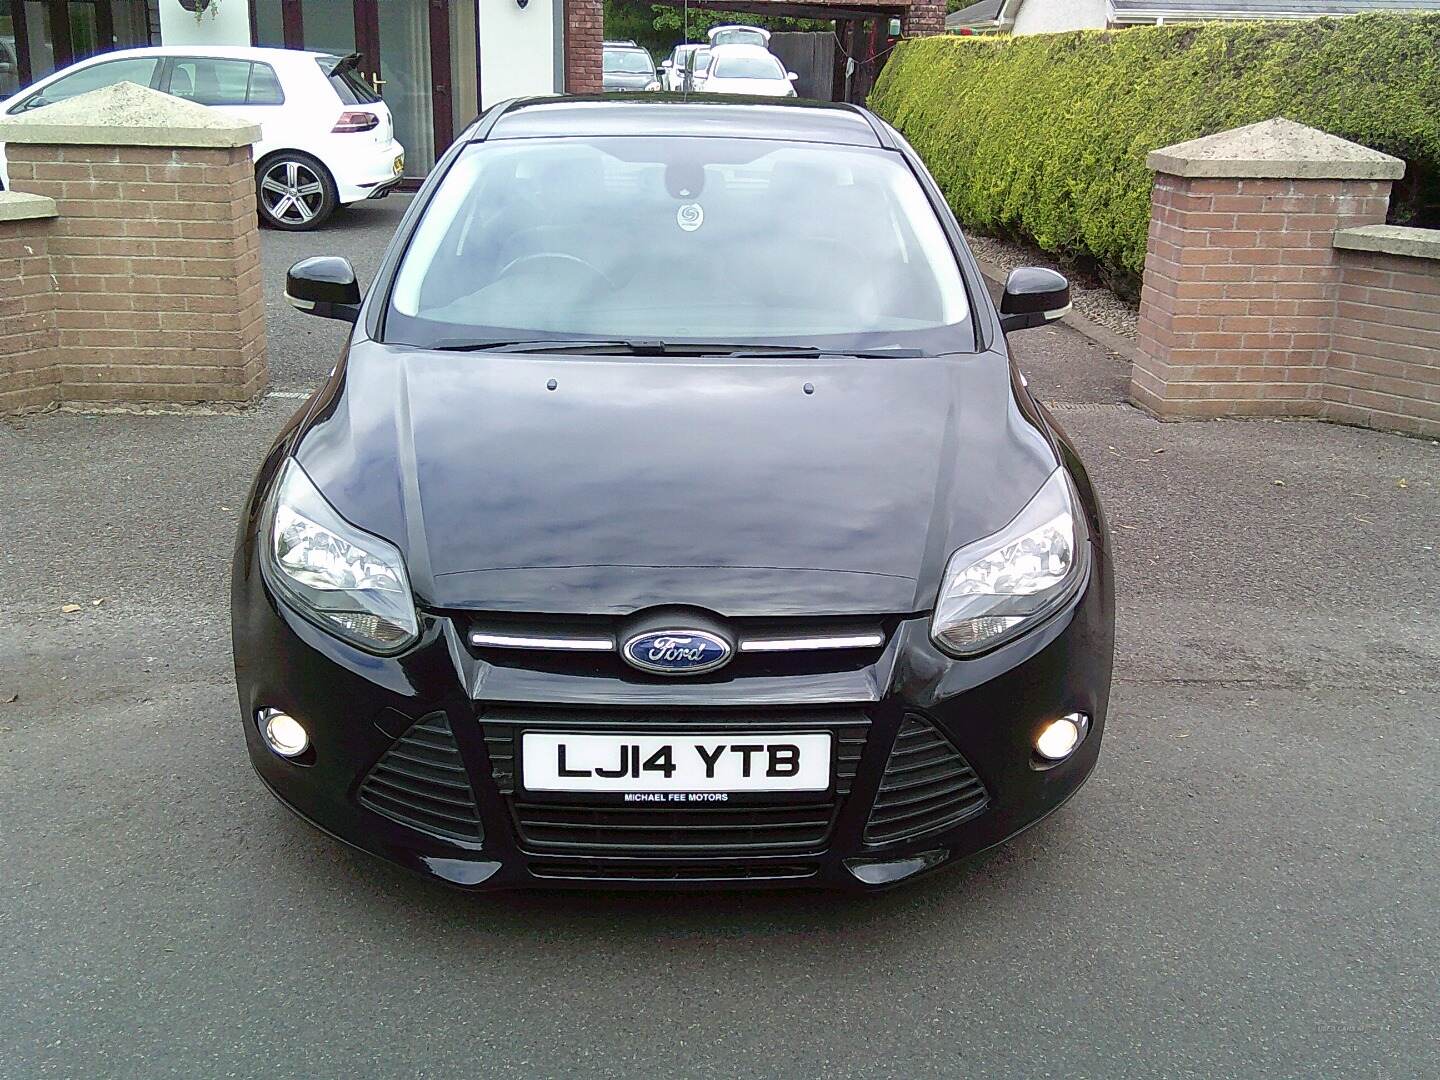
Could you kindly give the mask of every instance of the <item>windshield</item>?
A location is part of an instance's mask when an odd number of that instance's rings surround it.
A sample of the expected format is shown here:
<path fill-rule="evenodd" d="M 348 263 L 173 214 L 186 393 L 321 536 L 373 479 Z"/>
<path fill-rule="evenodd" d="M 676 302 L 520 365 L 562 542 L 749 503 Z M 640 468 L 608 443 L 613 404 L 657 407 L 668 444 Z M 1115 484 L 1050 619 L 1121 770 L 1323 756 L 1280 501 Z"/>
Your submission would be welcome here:
<path fill-rule="evenodd" d="M 871 349 L 889 346 L 948 352 L 970 349 L 973 337 L 952 330 L 968 320 L 968 300 L 953 251 L 919 183 L 899 155 L 879 149 L 749 139 L 615 137 L 494 140 L 468 148 L 445 176 L 403 258 L 386 318 L 385 340 L 427 347 L 459 340 L 599 337 L 703 341 L 744 341 Z"/>
<path fill-rule="evenodd" d="M 739 57 L 720 56 L 715 61 L 710 75 L 719 79 L 782 79 L 786 76 L 784 71 L 776 60 L 770 57 L 748 56 Z"/>
<path fill-rule="evenodd" d="M 605 50 L 603 54 L 603 71 L 607 73 L 653 74 L 653 63 L 647 54 L 638 50 L 624 49 L 626 50 Z"/>

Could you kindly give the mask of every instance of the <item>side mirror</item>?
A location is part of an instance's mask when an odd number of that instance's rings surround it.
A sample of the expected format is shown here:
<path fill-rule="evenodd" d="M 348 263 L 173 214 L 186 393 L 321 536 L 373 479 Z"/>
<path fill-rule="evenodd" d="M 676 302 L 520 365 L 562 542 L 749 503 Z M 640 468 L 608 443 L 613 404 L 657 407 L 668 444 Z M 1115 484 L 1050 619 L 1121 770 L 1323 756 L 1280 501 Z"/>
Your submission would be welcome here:
<path fill-rule="evenodd" d="M 798 80 L 798 74 L 792 71 L 786 73 L 786 77 L 789 81 L 793 82 Z"/>
<path fill-rule="evenodd" d="M 1018 267 L 1009 274 L 1000 303 L 1001 327 L 1004 333 L 1041 326 L 1059 319 L 1071 311 L 1070 286 L 1068 280 L 1056 271 L 1039 267 Z"/>
<path fill-rule="evenodd" d="M 673 67 L 673 63 L 670 59 L 666 59 L 661 62 L 661 68 L 669 69 Z"/>
<path fill-rule="evenodd" d="M 362 296 L 353 268 L 346 258 L 332 256 L 320 256 L 306 259 L 293 265 L 287 273 L 285 292 L 286 299 L 298 310 L 321 317 L 335 319 L 354 323 L 358 316 Z"/>

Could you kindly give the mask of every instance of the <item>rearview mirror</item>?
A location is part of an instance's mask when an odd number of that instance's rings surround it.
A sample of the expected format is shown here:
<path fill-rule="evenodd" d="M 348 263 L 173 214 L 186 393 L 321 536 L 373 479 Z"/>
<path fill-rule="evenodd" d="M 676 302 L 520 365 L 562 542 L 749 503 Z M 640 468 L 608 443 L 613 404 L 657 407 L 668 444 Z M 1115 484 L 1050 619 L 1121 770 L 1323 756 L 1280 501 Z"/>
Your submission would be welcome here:
<path fill-rule="evenodd" d="M 1072 310 L 1069 281 L 1056 271 L 1040 267 L 1020 267 L 1013 270 L 1008 276 L 1000 304 L 1001 326 L 1003 333 L 1037 327 L 1060 319 Z"/>
<path fill-rule="evenodd" d="M 671 68 L 673 66 L 673 62 L 669 59 L 666 59 L 661 62 L 661 67 L 667 69 Z"/>
<path fill-rule="evenodd" d="M 298 310 L 321 317 L 353 322 L 357 319 L 362 298 L 355 272 L 347 259 L 333 256 L 320 256 L 306 259 L 293 265 L 287 273 L 285 293 L 287 301 Z"/>
<path fill-rule="evenodd" d="M 788 80 L 793 82 L 798 80 L 798 74 L 792 71 L 789 71 L 786 76 Z"/>

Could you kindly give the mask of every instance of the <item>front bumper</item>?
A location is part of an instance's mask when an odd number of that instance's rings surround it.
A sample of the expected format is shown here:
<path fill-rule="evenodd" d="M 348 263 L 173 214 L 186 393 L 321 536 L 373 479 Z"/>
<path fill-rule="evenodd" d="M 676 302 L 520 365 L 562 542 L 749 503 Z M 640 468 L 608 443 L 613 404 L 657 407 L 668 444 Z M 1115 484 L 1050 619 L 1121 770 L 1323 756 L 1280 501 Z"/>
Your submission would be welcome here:
<path fill-rule="evenodd" d="M 932 648 L 925 617 L 894 620 L 883 649 L 802 674 L 725 674 L 669 681 L 634 672 L 620 678 L 578 665 L 478 653 L 466 644 L 459 618 L 427 616 L 421 642 L 400 658 L 365 655 L 312 625 L 271 596 L 247 546 L 241 545 L 232 577 L 233 638 L 240 704 L 251 762 L 275 795 L 306 820 L 348 843 L 453 885 L 474 888 L 550 885 L 616 888 L 813 886 L 859 890 L 879 888 L 999 843 L 1049 814 L 1079 789 L 1097 761 L 1106 715 L 1114 641 L 1109 559 L 1097 550 L 1086 586 L 1071 607 L 1028 635 L 984 656 L 959 663 Z M 515 792 L 515 746 L 523 729 L 627 731 L 648 724 L 696 729 L 831 730 L 836 734 L 838 780 L 822 822 L 781 807 L 710 819 L 705 810 L 644 809 L 622 836 L 612 809 L 580 809 L 584 830 L 567 833 Z M 946 741 L 981 785 L 919 836 L 893 827 L 896 811 L 875 808 L 896 743 L 929 739 L 925 726 Z M 389 751 L 407 751 L 406 737 L 434 743 L 473 792 L 475 824 L 385 812 L 365 782 Z M 1070 758 L 1052 768 L 1037 768 L 1031 753 L 1042 724 L 1077 710 L 1092 717 L 1088 736 Z M 275 756 L 262 741 L 255 717 L 264 708 L 279 708 L 299 718 L 311 733 L 314 751 L 298 763 Z"/>

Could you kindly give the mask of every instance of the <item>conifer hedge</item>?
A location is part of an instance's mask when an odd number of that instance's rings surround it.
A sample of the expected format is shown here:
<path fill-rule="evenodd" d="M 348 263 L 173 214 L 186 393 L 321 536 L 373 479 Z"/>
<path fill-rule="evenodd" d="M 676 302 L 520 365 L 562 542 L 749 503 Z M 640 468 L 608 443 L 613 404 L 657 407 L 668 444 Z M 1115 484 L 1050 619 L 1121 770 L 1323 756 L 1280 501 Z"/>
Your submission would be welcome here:
<path fill-rule="evenodd" d="M 1440 14 L 1379 15 L 1299 22 L 1217 23 L 1005 38 L 940 36 L 902 42 L 883 70 L 868 104 L 903 133 L 928 164 L 962 223 L 979 231 L 1024 238 L 1051 252 L 1093 264 L 1132 289 L 1143 269 L 1152 175 L 1143 162 L 1151 149 L 1275 116 L 1284 116 L 1402 158 L 1408 168 L 1392 199 L 1392 221 L 1440 227 Z"/>

